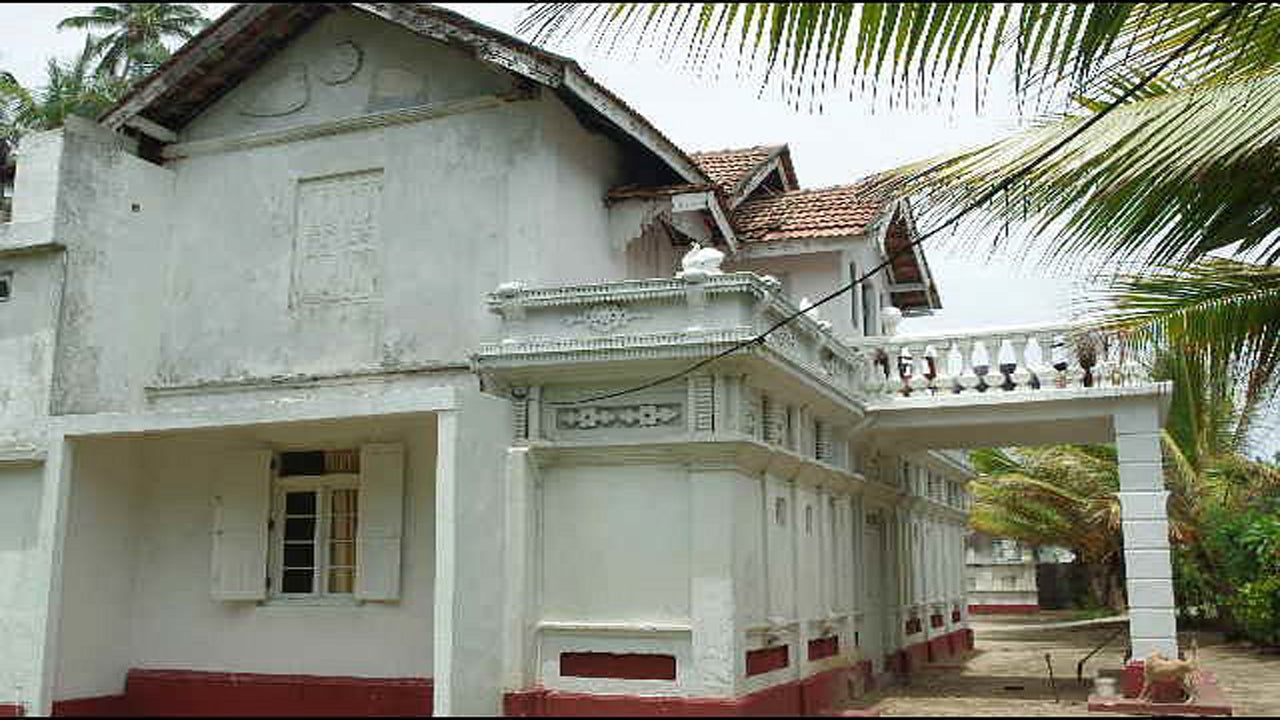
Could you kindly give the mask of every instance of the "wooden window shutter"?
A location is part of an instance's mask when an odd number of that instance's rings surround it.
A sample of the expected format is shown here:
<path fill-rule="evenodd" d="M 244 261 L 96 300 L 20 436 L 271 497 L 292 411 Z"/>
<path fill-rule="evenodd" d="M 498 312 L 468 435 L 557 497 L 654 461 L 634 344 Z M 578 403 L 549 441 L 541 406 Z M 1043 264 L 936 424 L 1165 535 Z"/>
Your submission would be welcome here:
<path fill-rule="evenodd" d="M 228 454 L 220 466 L 213 490 L 214 519 L 212 549 L 211 590 L 213 598 L 223 601 L 253 601 L 265 599 L 266 585 L 272 454 L 268 449 L 236 451 Z"/>
<path fill-rule="evenodd" d="M 387 601 L 399 599 L 404 486 L 404 450 L 401 444 L 372 444 L 362 446 L 360 452 L 359 515 L 356 550 L 357 558 L 356 598 L 365 601 Z"/>

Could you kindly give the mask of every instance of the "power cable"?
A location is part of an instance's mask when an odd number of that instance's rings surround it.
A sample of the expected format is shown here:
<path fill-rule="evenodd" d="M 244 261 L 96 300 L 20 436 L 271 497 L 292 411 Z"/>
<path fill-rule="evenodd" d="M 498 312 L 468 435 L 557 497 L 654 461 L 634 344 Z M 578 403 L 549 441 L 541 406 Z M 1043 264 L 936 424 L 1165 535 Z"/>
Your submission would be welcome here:
<path fill-rule="evenodd" d="M 889 255 L 884 261 L 862 275 L 821 298 L 808 307 L 790 313 L 750 339 L 742 341 L 716 354 L 703 359 L 681 370 L 632 387 L 577 400 L 553 401 L 546 403 L 555 406 L 577 405 L 597 402 L 635 393 L 682 378 L 714 362 L 753 345 L 761 345 L 770 334 L 801 316 L 843 295 L 890 265 L 897 259 L 991 200 L 1130 99 L 1211 30 L 1233 14 L 1243 10 L 1247 3 L 1233 3 L 1198 30 L 1149 73 L 1101 111 L 1092 116 L 1069 134 L 992 188 L 949 217 L 936 227 Z"/>

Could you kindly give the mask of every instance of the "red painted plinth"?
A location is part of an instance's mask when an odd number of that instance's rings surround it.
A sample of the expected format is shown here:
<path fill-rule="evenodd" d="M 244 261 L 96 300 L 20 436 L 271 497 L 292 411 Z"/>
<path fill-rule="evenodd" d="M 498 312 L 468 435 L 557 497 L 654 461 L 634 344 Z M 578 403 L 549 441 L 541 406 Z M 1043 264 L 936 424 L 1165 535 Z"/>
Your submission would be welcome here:
<path fill-rule="evenodd" d="M 674 656 L 653 654 L 621 654 L 597 652 L 579 652 L 577 653 L 561 653 L 560 658 L 560 675 L 566 677 L 579 677 L 633 679 L 653 679 L 676 680 L 676 660 Z"/>
<path fill-rule="evenodd" d="M 1127 692 L 1122 692 L 1122 697 L 1104 698 L 1094 695 L 1089 696 L 1087 707 L 1090 712 L 1114 712 L 1127 714 L 1188 716 L 1189 715 L 1233 715 L 1233 710 L 1225 695 L 1217 684 L 1215 676 L 1211 673 L 1202 671 L 1197 677 L 1195 691 L 1190 701 L 1160 702 L 1158 698 L 1153 702 L 1126 696 Z M 1129 683 L 1129 666 L 1135 664 L 1131 662 L 1125 669 L 1121 684 L 1124 691 Z M 1178 691 L 1178 698 L 1183 694 Z"/>
<path fill-rule="evenodd" d="M 808 660 L 815 661 L 835 656 L 839 653 L 839 644 L 837 636 L 826 637 L 810 640 L 808 644 Z"/>
<path fill-rule="evenodd" d="M 1126 698 L 1135 698 L 1140 695 L 1145 683 L 1144 676 L 1144 664 L 1142 660 L 1132 660 L 1125 665 L 1121 678 L 1120 687 L 1121 695 Z"/>
<path fill-rule="evenodd" d="M 53 703 L 52 712 L 53 716 L 72 717 L 114 717 L 135 714 L 130 711 L 125 695 L 114 695 L 57 701 Z"/>
<path fill-rule="evenodd" d="M 923 668 L 929 661 L 929 643 L 927 641 L 917 643 L 906 647 L 903 652 L 905 659 L 905 666 L 903 672 L 910 673 L 916 672 Z"/>
<path fill-rule="evenodd" d="M 203 672 L 180 670 L 134 670 L 127 674 L 125 695 L 55 702 L 53 714 L 66 716 L 424 716 L 432 713 L 432 681 L 428 678 L 398 678 L 394 679 Z"/>
<path fill-rule="evenodd" d="M 665 697 L 569 693 L 537 688 L 504 695 L 504 714 L 513 717 L 569 716 L 730 716 L 817 715 L 849 699 L 849 678 L 861 671 L 857 665 L 819 673 L 799 681 L 788 682 L 736 699 Z"/>
<path fill-rule="evenodd" d="M 745 671 L 747 676 L 752 676 L 787 667 L 789 663 L 789 647 L 784 645 L 752 650 L 746 653 Z"/>
<path fill-rule="evenodd" d="M 22 705 L 14 703 L 0 703 L 0 717 L 22 717 L 24 714 L 24 709 Z"/>
<path fill-rule="evenodd" d="M 1032 604 L 1020 605 L 1002 605 L 980 604 L 971 604 L 969 607 L 969 613 L 986 615 L 995 614 L 1019 614 L 1036 613 L 1041 610 L 1040 606 Z"/>

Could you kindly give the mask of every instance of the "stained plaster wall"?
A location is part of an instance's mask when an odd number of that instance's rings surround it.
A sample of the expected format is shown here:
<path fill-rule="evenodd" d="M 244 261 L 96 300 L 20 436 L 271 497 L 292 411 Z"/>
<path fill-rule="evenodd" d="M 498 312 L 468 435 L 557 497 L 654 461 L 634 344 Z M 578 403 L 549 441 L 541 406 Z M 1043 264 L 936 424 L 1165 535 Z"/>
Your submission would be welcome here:
<path fill-rule="evenodd" d="M 498 321 L 484 306 L 484 295 L 506 280 L 556 284 L 623 278 L 628 272 L 625 244 L 610 234 L 641 234 L 611 226 L 603 195 L 623 178 L 622 158 L 614 143 L 584 129 L 563 103 L 547 92 L 536 98 L 483 110 L 289 143 L 195 155 L 156 166 L 132 156 L 92 128 L 79 128 L 68 141 L 60 194 L 60 232 L 68 243 L 68 281 L 55 393 L 57 412 L 99 412 L 141 408 L 146 385 L 188 385 L 280 375 L 324 374 L 464 363 L 468 352 L 495 333 Z M 331 13 L 183 131 L 183 139 L 205 140 L 365 113 L 380 69 L 394 68 L 424 79 L 427 102 L 508 91 L 512 80 L 458 52 L 350 11 Z M 382 189 L 377 211 L 372 297 L 353 302 L 300 303 L 293 294 L 298 182 L 359 172 L 381 172 Z M 249 118 L 240 114 L 271 89 L 284 67 L 322 67 L 336 38 L 354 39 L 367 55 L 349 83 L 333 86 L 311 80 L 309 101 L 301 110 L 281 117 Z"/>
<path fill-rule="evenodd" d="M 48 414 L 53 364 L 55 334 L 62 276 L 62 255 L 55 252 L 6 256 L 0 255 L 0 274 L 10 274 L 12 295 L 9 300 L 0 303 L 0 395 L 0 455 L 27 447 L 41 447 L 44 443 L 42 429 Z"/>
<path fill-rule="evenodd" d="M 428 677 L 432 676 L 436 436 L 435 421 L 428 416 L 413 420 L 364 420 L 196 433 L 152 439 L 108 439 L 77 443 L 63 571 L 64 582 L 55 699 L 83 698 L 120 693 L 128 668 L 175 668 L 193 670 L 380 677 Z M 371 442 L 404 442 L 406 457 L 401 593 L 399 602 L 300 606 L 215 601 L 210 594 L 212 507 L 210 500 L 221 457 L 236 449 L 263 446 L 278 448 L 352 447 Z"/>
<path fill-rule="evenodd" d="M 46 571 L 38 551 L 42 482 L 42 465 L 13 466 L 0 465 L 0 649 L 0 703 L 31 703 L 37 686 L 35 671 L 40 641 L 41 596 L 35 591 L 45 583 Z"/>

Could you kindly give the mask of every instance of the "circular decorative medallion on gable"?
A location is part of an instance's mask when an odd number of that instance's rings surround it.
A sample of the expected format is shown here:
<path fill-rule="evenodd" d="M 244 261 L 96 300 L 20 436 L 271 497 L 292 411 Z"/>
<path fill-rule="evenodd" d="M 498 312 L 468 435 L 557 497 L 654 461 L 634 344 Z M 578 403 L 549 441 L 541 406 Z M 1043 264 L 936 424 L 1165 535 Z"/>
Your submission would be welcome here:
<path fill-rule="evenodd" d="M 240 114 L 252 117 L 274 117 L 287 115 L 302 109 L 309 102 L 309 90 L 306 65 L 290 65 L 275 75 L 269 77 L 262 82 L 257 91 L 240 106 Z"/>
<path fill-rule="evenodd" d="M 352 41 L 341 41 L 328 51 L 319 74 L 320 80 L 326 84 L 331 85 L 343 84 L 353 78 L 362 66 L 363 53 L 361 48 Z"/>

